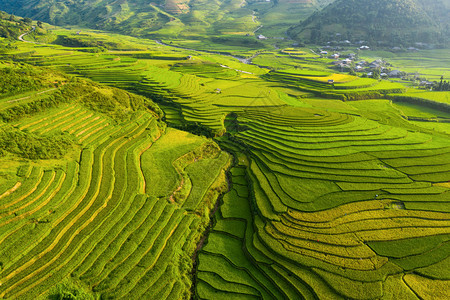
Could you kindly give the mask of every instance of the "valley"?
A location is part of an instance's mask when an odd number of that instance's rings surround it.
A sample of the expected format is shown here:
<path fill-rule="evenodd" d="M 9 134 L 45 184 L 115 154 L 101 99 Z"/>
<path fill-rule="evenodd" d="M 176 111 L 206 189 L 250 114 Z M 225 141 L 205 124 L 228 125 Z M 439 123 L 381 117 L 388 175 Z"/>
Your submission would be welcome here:
<path fill-rule="evenodd" d="M 212 299 L 444 299 L 449 297 L 450 197 L 450 92 L 431 90 L 448 80 L 450 50 L 445 48 L 390 52 L 388 47 L 359 52 L 354 45 L 334 50 L 319 44 L 297 44 L 285 35 L 286 30 L 331 1 L 278 1 L 282 4 L 264 12 L 264 2 L 232 1 L 225 10 L 209 10 L 207 19 L 201 1 L 170 1 L 152 4 L 148 10 L 160 11 L 156 20 L 170 18 L 167 24 L 149 34 L 126 31 L 137 27 L 134 11 L 140 2 L 124 1 L 120 7 L 106 5 L 117 24 L 103 23 L 101 28 L 58 26 L 33 21 L 26 25 L 5 18 L 5 23 L 22 25 L 14 39 L 1 39 L 0 73 L 0 298 L 11 299 Z M 354 51 L 358 54 L 351 67 L 359 61 L 387 61 L 386 72 L 398 69 L 406 75 L 398 77 L 370 78 L 368 68 L 357 72 L 336 69 L 335 64 Z M 182 22 L 195 17 L 209 24 L 178 31 Z M 271 37 L 262 41 L 244 34 L 263 25 L 256 33 Z M 131 26 L 117 31 L 120 16 Z M 67 4 L 67 23 L 77 16 Z M 341 58 L 329 58 L 339 51 Z"/>

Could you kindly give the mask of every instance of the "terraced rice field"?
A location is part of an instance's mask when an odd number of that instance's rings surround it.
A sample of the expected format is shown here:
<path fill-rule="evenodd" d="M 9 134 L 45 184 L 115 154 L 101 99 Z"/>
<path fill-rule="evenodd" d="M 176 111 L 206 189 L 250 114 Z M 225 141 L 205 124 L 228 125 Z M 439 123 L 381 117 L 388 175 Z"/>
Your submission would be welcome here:
<path fill-rule="evenodd" d="M 373 299 L 377 298 L 416 299 L 415 293 L 423 287 L 422 281 L 432 277 L 437 284 L 448 285 L 449 274 L 446 267 L 448 259 L 447 241 L 450 237 L 449 200 L 449 189 L 435 185 L 449 180 L 450 147 L 448 140 L 383 125 L 365 119 L 310 109 L 285 109 L 274 113 L 267 109 L 249 109 L 238 115 L 235 126 L 246 130 L 234 132 L 231 142 L 226 143 L 231 151 L 245 154 L 245 159 L 239 159 L 240 164 L 232 169 L 233 189 L 224 199 L 208 242 L 199 255 L 197 291 L 200 299 L 224 298 L 229 297 L 311 299 Z M 417 281 L 409 280 L 401 274 L 412 271 Z"/>
<path fill-rule="evenodd" d="M 450 141 L 446 127 L 428 128 L 407 119 L 418 113 L 412 107 L 403 108 L 386 99 L 388 93 L 402 93 L 405 88 L 400 84 L 308 69 L 268 71 L 217 56 L 197 53 L 185 61 L 179 57 L 192 52 L 177 49 L 173 59 L 159 59 L 143 53 L 137 58 L 124 53 L 94 54 L 54 49 L 48 60 L 43 59 L 43 49 L 38 49 L 28 60 L 152 97 L 164 111 L 167 125 L 215 137 L 214 141 L 172 128 L 165 129 L 155 116 L 147 112 L 136 112 L 130 121 L 122 123 L 79 104 L 65 104 L 37 115 L 14 122 L 15 128 L 39 135 L 63 132 L 72 135 L 80 147 L 78 158 L 54 169 L 31 163 L 18 167 L 16 180 L 0 187 L 0 242 L 6 246 L 0 253 L 0 297 L 33 297 L 41 295 L 61 280 L 70 276 L 92 291 L 106 298 L 175 299 L 188 297 L 190 283 L 186 276 L 192 269 L 192 258 L 185 253 L 193 253 L 217 195 L 225 191 L 225 172 L 230 158 L 221 149 L 233 155 L 234 163 L 228 175 L 230 190 L 221 198 L 208 235 L 196 257 L 194 294 L 200 299 L 449 299 L 450 201 Z M 446 118 L 446 113 L 421 110 L 420 116 Z M 290 64 L 295 64 L 294 58 L 283 57 Z M 336 81 L 334 86 L 327 83 L 330 78 Z M 347 102 L 341 100 L 366 100 Z"/>
<path fill-rule="evenodd" d="M 63 133 L 71 135 L 79 146 L 76 159 L 59 162 L 57 167 L 46 167 L 34 162 L 20 165 L 17 169 L 17 182 L 12 181 L 1 185 L 0 196 L 0 266 L 0 294 L 2 298 L 30 299 L 43 296 L 68 278 L 72 278 L 97 294 L 107 298 L 147 298 L 151 297 L 175 299 L 188 296 L 190 281 L 187 277 L 192 262 L 191 257 L 208 216 L 202 207 L 211 205 L 218 192 L 224 189 L 223 170 L 228 163 L 229 157 L 212 142 L 193 135 L 181 134 L 173 130 L 166 134 L 161 128 L 155 114 L 138 110 L 127 122 L 120 123 L 104 115 L 77 104 L 69 103 L 17 121 L 13 124 L 17 129 L 41 136 Z M 172 138 L 175 133 L 179 144 L 172 145 L 173 155 L 169 157 L 159 155 L 152 149 Z M 160 192 L 154 192 L 160 185 L 154 182 L 153 176 L 159 174 L 159 170 L 173 170 L 165 175 L 163 179 L 174 183 Z M 206 168 L 217 173 L 208 186 L 198 182 L 197 174 Z M 183 188 L 186 203 L 172 201 L 173 193 Z M 183 168 L 177 170 L 176 161 L 190 155 L 194 157 L 191 161 L 184 161 Z M 155 165 L 148 164 L 146 156 L 154 155 Z M 185 172 L 185 166 L 192 169 Z M 192 145 L 191 151 L 185 146 Z"/>

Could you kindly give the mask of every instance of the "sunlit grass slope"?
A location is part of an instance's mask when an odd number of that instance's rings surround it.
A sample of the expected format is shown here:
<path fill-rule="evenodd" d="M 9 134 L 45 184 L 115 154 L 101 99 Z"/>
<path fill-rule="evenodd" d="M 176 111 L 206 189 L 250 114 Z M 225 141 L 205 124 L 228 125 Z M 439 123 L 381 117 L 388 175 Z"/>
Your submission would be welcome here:
<path fill-rule="evenodd" d="M 20 95 L 13 104 L 0 108 L 2 145 L 1 172 L 6 175 L 0 182 L 0 294 L 2 298 L 30 299 L 56 293 L 60 283 L 68 281 L 93 295 L 106 298 L 147 298 L 155 296 L 159 299 L 187 298 L 190 292 L 192 260 L 191 256 L 209 219 L 208 213 L 219 193 L 227 187 L 223 169 L 228 165 L 229 156 L 221 151 L 215 143 L 210 140 L 168 128 L 167 134 L 153 103 L 149 99 L 81 80 L 64 77 L 67 82 L 53 91 L 58 96 L 47 106 L 38 105 L 45 99 Z M 41 160 L 42 156 L 59 136 L 64 136 L 71 147 L 56 160 Z M 215 175 L 208 178 L 208 184 L 204 184 L 205 169 Z M 162 155 L 161 148 L 169 150 L 170 144 L 171 156 Z M 179 144 L 169 143 L 175 137 Z"/>

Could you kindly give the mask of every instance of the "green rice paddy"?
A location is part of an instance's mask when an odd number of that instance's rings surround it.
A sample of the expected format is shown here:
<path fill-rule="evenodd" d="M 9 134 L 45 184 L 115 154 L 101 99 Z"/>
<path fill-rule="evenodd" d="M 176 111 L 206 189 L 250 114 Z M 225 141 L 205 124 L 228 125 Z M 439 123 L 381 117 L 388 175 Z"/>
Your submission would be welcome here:
<path fill-rule="evenodd" d="M 124 97 L 107 87 L 96 86 L 62 103 L 13 121 L 0 123 L 0 132 L 7 123 L 18 130 L 39 136 L 69 134 L 76 146 L 66 157 L 49 163 L 12 158 L 13 174 L 1 168 L 0 195 L 0 296 L 6 298 L 42 298 L 65 279 L 104 299 L 188 299 L 192 290 L 198 299 L 426 299 L 430 294 L 447 297 L 450 225 L 450 157 L 449 114 L 444 110 L 416 103 L 391 101 L 394 97 L 419 98 L 446 105 L 445 94 L 409 90 L 400 83 L 362 78 L 332 72 L 302 49 L 293 57 L 261 54 L 252 61 L 265 66 L 282 61 L 278 69 L 272 70 L 244 64 L 231 57 L 165 46 L 148 40 L 127 39 L 128 46 L 138 50 L 115 50 L 108 53 L 90 53 L 55 45 L 18 44 L 19 48 L 8 54 L 9 58 L 73 75 L 149 97 L 159 105 L 165 115 L 161 119 L 151 101 L 141 104 L 130 96 Z M 128 109 L 124 115 L 94 105 L 87 100 L 114 95 Z M 217 199 L 219 203 L 206 239 L 198 245 Z M 48 96 L 28 91 L 17 96 L 30 103 Z M 8 102 L 13 95 L 0 99 L 0 113 L 22 103 Z"/>

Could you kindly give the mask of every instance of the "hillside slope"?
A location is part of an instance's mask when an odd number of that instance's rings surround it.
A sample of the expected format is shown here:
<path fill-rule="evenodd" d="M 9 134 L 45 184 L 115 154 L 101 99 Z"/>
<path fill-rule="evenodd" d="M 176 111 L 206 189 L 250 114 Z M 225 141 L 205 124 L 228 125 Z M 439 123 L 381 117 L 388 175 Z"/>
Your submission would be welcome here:
<path fill-rule="evenodd" d="M 324 72 L 325 62 L 299 51 L 284 51 L 297 54 L 286 57 L 283 62 L 304 67 L 272 71 L 241 63 L 227 56 L 168 47 L 155 42 L 95 31 L 60 30 L 86 46 L 78 48 L 17 42 L 17 48 L 5 52 L 1 76 L 0 131 L 26 134 L 32 147 L 6 147 L 0 159 L 0 298 L 35 299 L 62 281 L 67 283 L 71 294 L 76 295 L 70 284 L 104 299 L 187 299 L 191 290 L 197 299 L 427 299 L 432 295 L 437 299 L 448 299 L 450 232 L 449 222 L 450 130 L 450 114 L 425 107 L 399 106 L 386 99 L 387 94 L 401 92 L 405 87 L 399 83 Z M 80 79 L 81 77 L 147 95 L 158 101 L 168 125 L 208 135 L 217 134 L 215 141 L 236 158 L 226 180 L 223 170 L 229 157 L 211 140 L 172 128 L 164 128 L 155 108 L 145 109 L 153 103 L 135 95 Z M 208 212 L 227 181 L 231 189 L 221 201 L 193 272 L 192 255 L 208 218 Z M 91 53 L 87 41 L 127 43 L 133 51 L 116 49 L 105 53 Z M 50 103 L 62 92 L 67 101 L 24 118 L 19 114 L 41 103 Z M 425 92 L 437 102 L 448 99 L 444 93 Z M 57 160 L 42 160 L 40 154 L 57 151 Z M 440 52 L 439 64 L 445 65 L 446 52 Z M 24 154 L 34 154 L 39 150 L 36 160 L 28 160 Z M 75 79 L 61 75 L 63 71 L 79 77 Z M 67 144 L 61 152 L 54 145 Z M 195 280 L 190 291 L 191 273 Z M 428 56 L 421 50 L 421 59 Z"/>
<path fill-rule="evenodd" d="M 438 1 L 402 0 L 379 0 L 375 1 L 363 0 L 337 0 L 320 11 L 314 14 L 298 25 L 290 29 L 289 33 L 292 37 L 314 43 L 321 43 L 337 39 L 343 40 L 347 39 L 352 41 L 359 40 L 364 40 L 370 43 L 386 44 L 390 45 L 409 44 L 416 42 L 421 42 L 439 44 L 446 44 L 448 40 L 448 20 L 442 16 L 446 16 L 444 2 Z"/>
<path fill-rule="evenodd" d="M 192 256 L 209 220 L 209 212 L 218 196 L 226 187 L 224 170 L 230 158 L 211 140 L 175 129 L 168 129 L 161 120 L 162 112 L 151 100 L 124 91 L 66 75 L 54 70 L 0 60 L 0 299 L 61 299 L 75 294 L 78 299 L 150 299 L 174 299 L 189 298 L 191 283 Z M 205 170 L 208 170 L 209 179 L 202 181 Z"/>
<path fill-rule="evenodd" d="M 74 25 L 112 31 L 139 36 L 165 36 L 169 37 L 182 36 L 187 37 L 220 34 L 245 35 L 250 34 L 261 25 L 275 26 L 277 33 L 284 34 L 287 28 L 310 15 L 317 8 L 329 2 L 329 0 L 261 1 L 247 1 L 235 0 L 229 1 L 207 0 L 156 0 L 151 2 L 142 0 L 125 0 L 121 1 L 107 0 L 77 0 L 73 1 L 33 0 L 0 0 L 0 9 L 10 13 L 35 19 L 58 25 Z"/>

